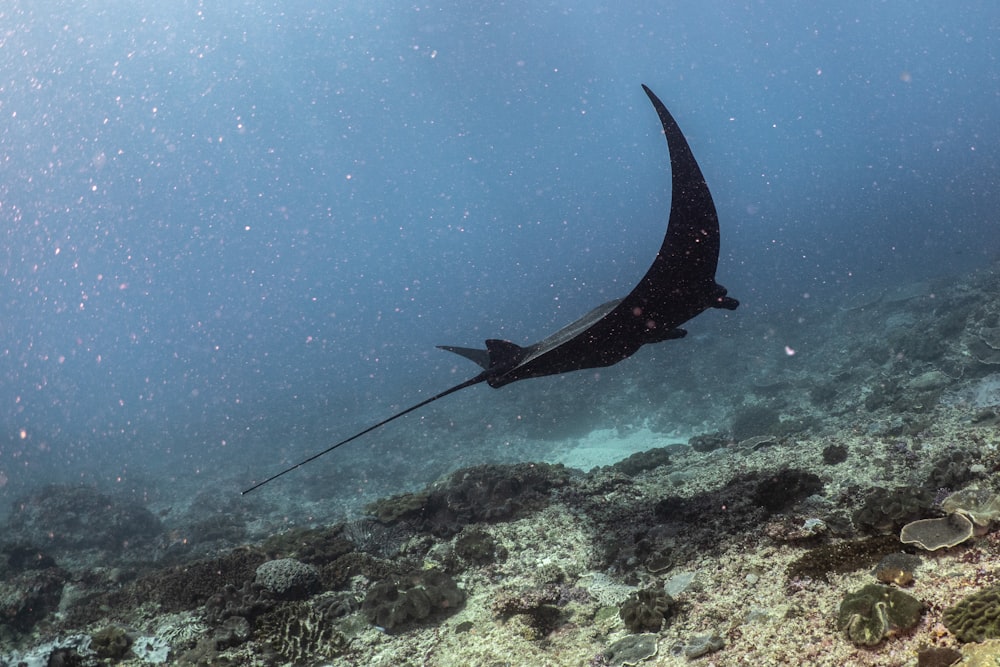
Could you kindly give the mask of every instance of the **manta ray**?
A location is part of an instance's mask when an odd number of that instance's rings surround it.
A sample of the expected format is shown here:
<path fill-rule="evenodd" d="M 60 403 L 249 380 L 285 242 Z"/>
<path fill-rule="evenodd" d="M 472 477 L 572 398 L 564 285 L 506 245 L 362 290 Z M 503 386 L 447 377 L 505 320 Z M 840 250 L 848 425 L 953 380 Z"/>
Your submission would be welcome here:
<path fill-rule="evenodd" d="M 644 345 L 683 337 L 687 332 L 679 326 L 710 308 L 735 309 L 740 305 L 715 279 L 720 247 L 719 223 L 711 193 L 689 146 L 677 123 L 661 101 L 646 85 L 643 89 L 656 110 L 667 142 L 671 168 L 671 205 L 666 232 L 660 248 L 649 269 L 627 296 L 603 304 L 534 345 L 521 346 L 507 340 L 487 339 L 483 349 L 443 345 L 438 348 L 460 355 L 483 368 L 477 375 L 393 415 L 246 489 L 245 494 L 330 452 L 394 420 L 453 393 L 484 382 L 495 389 L 520 380 L 586 369 L 611 366 L 631 356 Z"/>

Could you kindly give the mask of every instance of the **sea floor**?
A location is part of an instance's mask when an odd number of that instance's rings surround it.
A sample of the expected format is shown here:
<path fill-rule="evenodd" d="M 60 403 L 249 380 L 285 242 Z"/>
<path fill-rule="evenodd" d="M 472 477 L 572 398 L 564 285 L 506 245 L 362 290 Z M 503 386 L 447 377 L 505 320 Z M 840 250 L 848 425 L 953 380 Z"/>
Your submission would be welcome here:
<path fill-rule="evenodd" d="M 464 466 L 424 486 L 417 467 L 403 494 L 329 494 L 306 476 L 284 491 L 241 497 L 225 490 L 240 481 L 182 480 L 141 497 L 64 484 L 41 487 L 18 500 L 0 543 L 6 561 L 0 572 L 0 665 L 310 665 L 657 666 L 902 665 L 1000 665 L 1000 644 L 958 635 L 944 614 L 970 594 L 999 585 L 1000 535 L 990 513 L 1000 513 L 1000 361 L 1000 272 L 986 271 L 940 283 L 858 295 L 826 314 L 809 313 L 810 330 L 796 335 L 810 356 L 800 367 L 751 374 L 728 394 L 725 412 L 713 422 L 698 405 L 690 408 L 715 427 L 668 433 L 654 418 L 598 429 L 539 448 L 539 455 Z M 904 523 L 943 516 L 942 499 L 962 489 L 979 489 L 974 537 L 931 552 L 898 540 Z M 873 583 L 915 597 L 919 611 L 909 623 L 896 618 L 893 603 L 870 611 L 889 620 L 867 646 L 854 643 L 838 619 L 845 596 Z M 876 567 L 886 556 L 911 554 L 907 572 L 876 578 Z M 782 336 L 763 333 L 756 339 L 782 345 Z M 1000 603 L 967 613 L 1000 614 Z M 987 618 L 981 625 L 1000 638 Z"/>

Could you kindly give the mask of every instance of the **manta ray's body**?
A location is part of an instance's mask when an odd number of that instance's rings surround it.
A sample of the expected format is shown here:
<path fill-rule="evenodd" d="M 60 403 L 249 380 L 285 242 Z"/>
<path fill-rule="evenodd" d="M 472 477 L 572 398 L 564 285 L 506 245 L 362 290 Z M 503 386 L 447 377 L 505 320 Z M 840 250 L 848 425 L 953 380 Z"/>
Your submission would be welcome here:
<path fill-rule="evenodd" d="M 247 489 L 244 494 L 341 446 L 385 424 L 456 391 L 484 382 L 495 388 L 524 379 L 612 365 L 632 355 L 643 345 L 683 337 L 686 332 L 679 326 L 710 308 L 734 309 L 739 305 L 715 279 L 720 243 L 719 224 L 713 200 L 700 169 L 681 130 L 662 102 L 647 87 L 643 86 L 661 121 L 670 154 L 672 187 L 671 208 L 665 237 L 652 265 L 633 290 L 625 297 L 602 304 L 583 317 L 537 343 L 523 347 L 507 341 L 492 339 L 486 341 L 486 349 L 440 346 L 477 363 L 484 370 L 473 378 L 443 391 L 364 430 Z"/>

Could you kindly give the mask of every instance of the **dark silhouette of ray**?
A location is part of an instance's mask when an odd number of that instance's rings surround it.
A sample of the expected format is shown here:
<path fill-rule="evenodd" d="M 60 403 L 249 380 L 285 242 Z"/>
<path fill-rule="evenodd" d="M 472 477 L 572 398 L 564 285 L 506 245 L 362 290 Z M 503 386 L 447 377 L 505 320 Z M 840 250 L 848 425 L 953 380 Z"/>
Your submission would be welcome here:
<path fill-rule="evenodd" d="M 687 334 L 679 326 L 710 308 L 736 309 L 739 305 L 715 279 L 720 243 L 719 223 L 713 200 L 701 171 L 679 126 L 663 104 L 649 88 L 642 85 L 660 119 L 670 155 L 672 190 L 670 215 L 663 242 L 651 266 L 633 290 L 626 296 L 603 304 L 538 343 L 524 347 L 505 340 L 489 339 L 485 341 L 486 349 L 445 346 L 439 347 L 467 358 L 484 369 L 478 375 L 393 415 L 246 489 L 245 494 L 334 450 L 398 418 L 459 390 L 484 382 L 495 388 L 520 380 L 584 369 L 609 366 L 628 358 L 644 345 L 682 337 Z"/>

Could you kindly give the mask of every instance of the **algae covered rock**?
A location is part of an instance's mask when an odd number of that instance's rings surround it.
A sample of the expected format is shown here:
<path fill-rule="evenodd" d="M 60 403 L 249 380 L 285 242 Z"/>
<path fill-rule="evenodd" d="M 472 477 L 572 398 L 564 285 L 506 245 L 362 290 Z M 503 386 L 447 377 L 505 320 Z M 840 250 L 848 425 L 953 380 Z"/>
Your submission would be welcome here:
<path fill-rule="evenodd" d="M 658 639 L 656 633 L 644 633 L 626 636 L 614 642 L 603 652 L 603 656 L 607 663 L 616 667 L 635 665 L 655 655 L 657 651 Z"/>
<path fill-rule="evenodd" d="M 899 541 L 893 536 L 878 536 L 859 540 L 820 545 L 809 550 L 790 564 L 786 571 L 788 579 L 814 579 L 827 582 L 831 573 L 845 573 L 873 566 L 885 556 L 899 551 Z"/>
<path fill-rule="evenodd" d="M 857 591 L 848 594 L 841 603 L 838 618 L 838 629 L 846 634 L 851 643 L 861 646 L 873 646 L 878 644 L 893 630 L 906 630 L 916 625 L 924 610 L 923 604 L 914 597 L 895 588 L 878 584 L 870 584 Z"/>
<path fill-rule="evenodd" d="M 428 532 L 441 537 L 450 537 L 470 523 L 504 521 L 522 517 L 547 505 L 551 490 L 568 484 L 571 472 L 561 464 L 533 463 L 487 464 L 457 470 L 433 484 L 420 493 L 400 495 L 374 502 L 365 509 L 384 523 L 407 520 L 418 530 Z"/>
<path fill-rule="evenodd" d="M 407 576 L 388 579 L 371 587 L 367 593 L 361 607 L 362 612 L 371 623 L 386 630 L 390 630 L 437 615 L 443 616 L 456 611 L 465 599 L 465 594 L 450 576 L 436 569 L 413 572 Z"/>
<path fill-rule="evenodd" d="M 99 658 L 116 661 L 124 657 L 129 650 L 132 640 L 122 628 L 115 626 L 108 626 L 91 635 L 91 648 Z"/>
<path fill-rule="evenodd" d="M 979 591 L 968 596 L 953 606 L 945 610 L 943 620 L 946 627 L 962 642 L 981 642 L 987 639 L 1000 638 L 1000 587 L 991 587 Z"/>
<path fill-rule="evenodd" d="M 561 623 L 561 611 L 558 605 L 561 597 L 560 589 L 555 583 L 541 586 L 531 586 L 514 589 L 502 589 L 497 591 L 491 605 L 491 610 L 497 617 L 508 619 L 518 616 L 525 627 L 523 635 L 532 640 L 544 638 Z"/>
<path fill-rule="evenodd" d="M 506 551 L 502 546 L 498 545 L 495 539 L 491 535 L 481 528 L 475 527 L 466 527 L 456 539 L 454 547 L 456 555 L 468 563 L 483 565 L 503 560 L 506 556 Z"/>
<path fill-rule="evenodd" d="M 659 632 L 673 603 L 671 596 L 661 589 L 655 588 L 647 588 L 635 592 L 620 606 L 619 615 L 631 633 L 650 632 Z"/>

